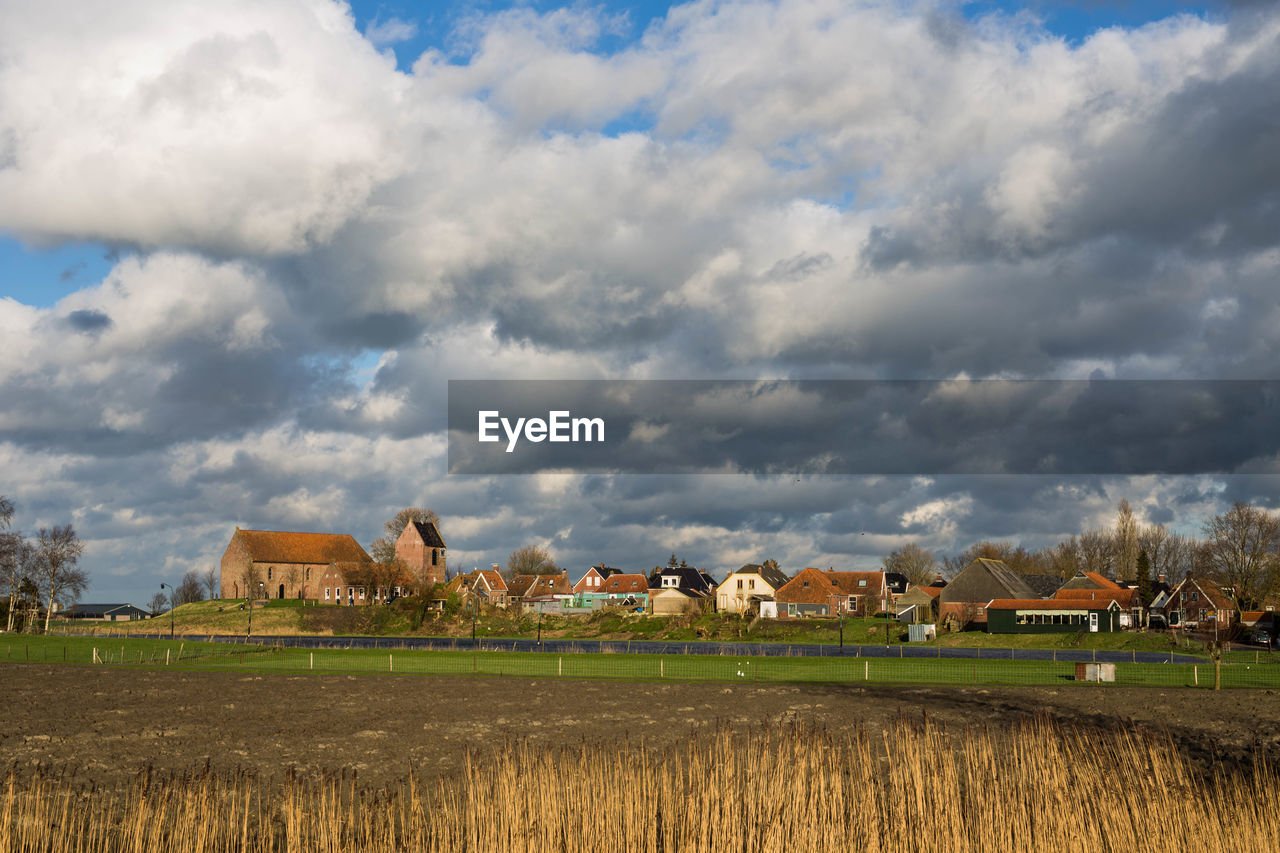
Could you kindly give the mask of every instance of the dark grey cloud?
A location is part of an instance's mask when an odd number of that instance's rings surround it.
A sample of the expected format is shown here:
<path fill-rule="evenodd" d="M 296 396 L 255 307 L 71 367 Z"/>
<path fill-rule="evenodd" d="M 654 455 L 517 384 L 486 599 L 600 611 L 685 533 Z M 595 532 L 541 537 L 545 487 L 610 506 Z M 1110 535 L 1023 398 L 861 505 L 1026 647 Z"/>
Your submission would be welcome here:
<path fill-rule="evenodd" d="M 92 310 L 76 310 L 67 315 L 67 322 L 75 331 L 89 333 L 100 331 L 108 327 L 113 323 L 107 314 Z"/>

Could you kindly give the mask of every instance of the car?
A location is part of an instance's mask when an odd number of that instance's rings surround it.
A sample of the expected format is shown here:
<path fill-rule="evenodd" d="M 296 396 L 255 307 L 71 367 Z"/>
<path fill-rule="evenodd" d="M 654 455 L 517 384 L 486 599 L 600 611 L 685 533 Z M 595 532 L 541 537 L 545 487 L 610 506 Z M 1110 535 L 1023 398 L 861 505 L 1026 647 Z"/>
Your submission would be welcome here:
<path fill-rule="evenodd" d="M 1267 630 L 1261 629 L 1256 629 L 1248 637 L 1250 643 L 1259 645 L 1268 646 L 1271 644 L 1271 635 Z"/>

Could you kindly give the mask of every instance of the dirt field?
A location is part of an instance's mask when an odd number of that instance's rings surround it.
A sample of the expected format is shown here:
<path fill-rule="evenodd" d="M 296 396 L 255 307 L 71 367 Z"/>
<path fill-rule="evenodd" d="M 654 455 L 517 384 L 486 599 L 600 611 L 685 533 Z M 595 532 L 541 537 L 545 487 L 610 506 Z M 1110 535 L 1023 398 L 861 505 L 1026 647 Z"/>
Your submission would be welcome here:
<path fill-rule="evenodd" d="M 304 770 L 355 767 L 361 784 L 379 785 L 403 774 L 411 764 L 427 775 L 450 773 L 467 746 L 483 752 L 502 748 L 517 736 L 537 745 L 573 745 L 586 741 L 665 748 L 678 744 L 694 729 L 724 724 L 745 732 L 763 724 L 799 720 L 841 731 L 863 725 L 875 730 L 898 715 L 927 716 L 951 726 L 990 725 L 1041 712 L 1083 726 L 1139 725 L 1167 731 L 1196 763 L 1247 763 L 1257 749 L 1280 762 L 1280 696 L 1274 691 L 1209 691 L 1103 687 L 1043 688 L 971 688 L 876 685 L 750 686 L 334 675 L 292 676 L 0 664 L 6 706 L 0 722 L 0 754 L 6 761 L 72 764 L 100 783 L 128 782 L 141 765 L 180 770 L 209 763 L 220 769 L 246 768 L 274 777 L 292 765 Z"/>

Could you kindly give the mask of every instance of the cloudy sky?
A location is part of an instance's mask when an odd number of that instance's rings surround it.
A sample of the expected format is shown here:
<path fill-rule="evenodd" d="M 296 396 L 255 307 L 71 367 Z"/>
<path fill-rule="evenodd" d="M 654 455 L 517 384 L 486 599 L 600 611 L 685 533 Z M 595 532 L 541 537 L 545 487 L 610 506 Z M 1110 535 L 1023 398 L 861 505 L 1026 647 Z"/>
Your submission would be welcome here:
<path fill-rule="evenodd" d="M 786 568 L 869 565 L 906 540 L 953 553 L 984 537 L 1038 546 L 1110 520 L 1121 497 L 1143 517 L 1189 531 L 1236 499 L 1280 505 L 1275 450 L 1241 461 L 1229 475 L 1021 476 L 447 475 L 445 421 L 447 379 L 1280 379 L 1280 9 L 1270 2 L 992 3 L 819 0 L 576 3 L 248 1 L 0 2 L 0 492 L 16 501 L 22 530 L 72 521 L 87 542 L 88 601 L 146 601 L 161 583 L 216 564 L 234 527 L 349 532 L 366 545 L 398 507 L 423 504 L 440 512 L 453 566 L 487 565 L 526 543 L 544 544 L 575 574 L 594 562 L 645 570 L 675 553 L 717 571 L 773 556 Z"/>

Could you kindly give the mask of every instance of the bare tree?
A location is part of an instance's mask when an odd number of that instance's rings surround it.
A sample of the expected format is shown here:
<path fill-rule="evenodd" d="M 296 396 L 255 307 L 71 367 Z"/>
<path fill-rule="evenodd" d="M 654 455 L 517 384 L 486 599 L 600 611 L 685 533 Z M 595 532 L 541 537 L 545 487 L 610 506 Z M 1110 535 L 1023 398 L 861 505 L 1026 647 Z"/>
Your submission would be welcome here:
<path fill-rule="evenodd" d="M 35 548 L 17 532 L 6 532 L 0 535 L 0 589 L 4 589 L 8 595 L 8 606 L 6 631 L 12 632 L 15 628 L 18 613 L 23 609 L 22 605 L 29 596 L 32 588 L 35 571 Z"/>
<path fill-rule="evenodd" d="M 41 528 L 36 538 L 35 573 L 41 598 L 47 602 L 44 629 L 47 633 L 55 603 L 68 604 L 76 601 L 88 585 L 88 578 L 85 572 L 78 568 L 77 564 L 84 551 L 84 544 L 78 537 L 71 524 L 46 528 Z"/>
<path fill-rule="evenodd" d="M 510 577 L 520 574 L 556 574 L 560 572 L 559 568 L 554 562 L 548 550 L 539 546 L 527 545 L 515 550 L 509 555 L 506 574 Z"/>
<path fill-rule="evenodd" d="M 934 580 L 937 568 L 937 561 L 933 553 L 913 542 L 893 551 L 881 561 L 885 572 L 896 572 L 905 576 L 912 586 L 925 586 Z"/>
<path fill-rule="evenodd" d="M 214 568 L 210 568 L 200 575 L 200 579 L 206 591 L 208 600 L 213 600 L 219 597 L 220 589 L 220 583 L 219 570 Z"/>
<path fill-rule="evenodd" d="M 1077 536 L 1073 535 L 1059 543 L 1048 551 L 1048 560 L 1051 572 L 1060 578 L 1067 579 L 1071 578 L 1081 570 L 1081 550 Z"/>
<path fill-rule="evenodd" d="M 1080 534 L 1079 542 L 1080 570 L 1105 575 L 1109 574 L 1113 564 L 1113 544 L 1111 535 L 1105 530 L 1090 530 Z"/>
<path fill-rule="evenodd" d="M 169 597 L 162 591 L 155 594 L 151 599 L 148 606 L 149 611 L 153 617 L 157 616 L 165 610 L 169 605 Z"/>
<path fill-rule="evenodd" d="M 1129 503 L 1126 499 L 1121 499 L 1117 507 L 1117 519 L 1113 538 L 1114 568 L 1119 579 L 1130 581 L 1136 577 L 1136 567 L 1139 550 L 1138 526 Z"/>
<path fill-rule="evenodd" d="M 181 581 L 174 591 L 172 598 L 175 606 L 194 603 L 204 600 L 204 585 L 199 572 L 193 569 L 185 572 Z"/>
<path fill-rule="evenodd" d="M 437 513 L 431 509 L 419 507 L 408 507 L 401 510 L 384 524 L 384 535 L 376 539 L 371 543 L 369 551 L 375 562 L 388 563 L 395 559 L 395 544 L 406 527 L 412 522 L 424 523 L 431 522 L 439 527 L 440 519 Z"/>
<path fill-rule="evenodd" d="M 1205 568 L 1220 583 L 1233 587 L 1239 602 L 1244 609 L 1254 609 L 1275 589 L 1280 579 L 1280 573 L 1277 569 L 1277 550 L 1280 546 L 1280 517 L 1269 512 L 1237 501 L 1231 509 L 1206 521 L 1203 526 L 1205 540 L 1201 552 Z"/>

